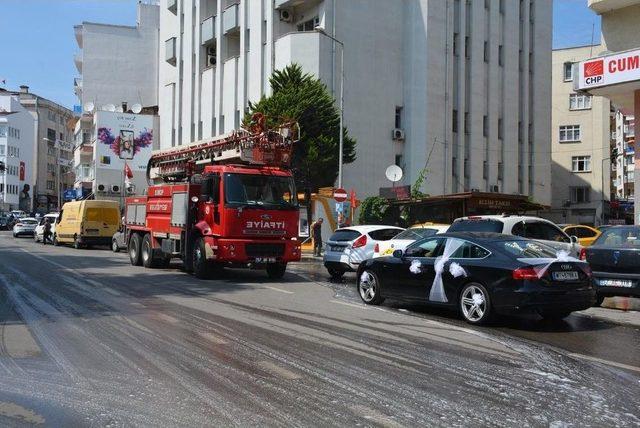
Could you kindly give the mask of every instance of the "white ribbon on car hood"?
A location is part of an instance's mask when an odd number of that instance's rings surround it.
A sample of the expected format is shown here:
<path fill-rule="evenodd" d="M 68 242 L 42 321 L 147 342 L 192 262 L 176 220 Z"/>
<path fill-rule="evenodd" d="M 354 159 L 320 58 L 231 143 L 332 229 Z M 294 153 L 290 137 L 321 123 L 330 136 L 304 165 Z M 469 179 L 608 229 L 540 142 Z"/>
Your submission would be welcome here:
<path fill-rule="evenodd" d="M 568 251 L 564 250 L 561 250 L 557 252 L 555 259 L 551 258 L 518 258 L 518 261 L 534 265 L 533 268 L 537 275 L 540 279 L 547 271 L 552 264 L 560 262 L 578 262 L 583 263 L 583 261 L 572 256 L 570 256 Z"/>

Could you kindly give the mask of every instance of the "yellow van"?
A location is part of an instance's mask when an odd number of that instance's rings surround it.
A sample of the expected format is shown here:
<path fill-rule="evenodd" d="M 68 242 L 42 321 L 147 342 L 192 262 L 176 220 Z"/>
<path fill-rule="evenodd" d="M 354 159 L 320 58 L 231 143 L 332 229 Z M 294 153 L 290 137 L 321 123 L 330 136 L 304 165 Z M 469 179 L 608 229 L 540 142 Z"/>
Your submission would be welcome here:
<path fill-rule="evenodd" d="M 62 243 L 72 243 L 75 249 L 96 244 L 110 245 L 113 235 L 120 227 L 120 216 L 119 203 L 115 201 L 99 200 L 84 200 L 65 203 L 58 218 L 53 239 L 56 246 Z"/>

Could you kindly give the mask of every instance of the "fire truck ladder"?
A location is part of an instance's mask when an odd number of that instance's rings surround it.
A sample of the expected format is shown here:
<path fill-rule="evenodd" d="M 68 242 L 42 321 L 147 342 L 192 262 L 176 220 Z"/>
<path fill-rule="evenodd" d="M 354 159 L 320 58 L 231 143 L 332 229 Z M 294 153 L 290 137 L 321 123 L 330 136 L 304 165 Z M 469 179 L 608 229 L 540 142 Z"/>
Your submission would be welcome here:
<path fill-rule="evenodd" d="M 150 183 L 187 181 L 192 176 L 202 171 L 206 164 L 219 163 L 240 163 L 257 165 L 287 167 L 291 161 L 293 146 L 299 139 L 300 130 L 297 122 L 287 122 L 268 130 L 265 125 L 266 120 L 263 115 L 256 113 L 247 129 L 243 128 L 234 131 L 229 134 L 210 140 L 201 141 L 185 146 L 154 152 L 149 161 L 147 169 L 147 178 Z"/>

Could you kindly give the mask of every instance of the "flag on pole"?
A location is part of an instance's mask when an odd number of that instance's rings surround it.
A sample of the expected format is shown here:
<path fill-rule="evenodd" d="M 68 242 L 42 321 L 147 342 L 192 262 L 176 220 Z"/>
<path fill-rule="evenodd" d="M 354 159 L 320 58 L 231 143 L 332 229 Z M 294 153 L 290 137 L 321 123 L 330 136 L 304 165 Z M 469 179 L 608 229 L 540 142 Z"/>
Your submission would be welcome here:
<path fill-rule="evenodd" d="M 124 173 L 126 177 L 126 178 L 130 179 L 133 178 L 133 173 L 128 164 L 126 162 L 125 164 Z"/>

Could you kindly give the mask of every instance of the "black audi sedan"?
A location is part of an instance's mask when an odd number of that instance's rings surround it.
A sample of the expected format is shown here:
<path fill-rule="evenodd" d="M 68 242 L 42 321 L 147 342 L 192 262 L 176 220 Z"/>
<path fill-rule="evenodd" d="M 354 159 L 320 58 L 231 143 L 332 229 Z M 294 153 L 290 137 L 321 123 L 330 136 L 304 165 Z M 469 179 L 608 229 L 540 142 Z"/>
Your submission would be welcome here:
<path fill-rule="evenodd" d="M 376 305 L 389 298 L 456 308 L 466 321 L 473 324 L 484 324 L 495 314 L 516 314 L 524 312 L 535 312 L 547 319 L 562 319 L 574 311 L 586 309 L 594 304 L 596 296 L 591 270 L 587 263 L 571 257 L 543 244 L 526 238 L 494 233 L 453 232 L 437 235 L 414 242 L 405 251 L 397 250 L 391 256 L 372 259 L 362 262 L 358 270 L 357 283 L 359 295 L 365 303 Z"/>
<path fill-rule="evenodd" d="M 633 226 L 610 226 L 598 237 L 591 246 L 582 249 L 581 258 L 589 263 L 593 271 L 593 278 L 597 293 L 597 305 L 601 304 L 605 297 L 621 296 L 632 297 L 640 297 L 640 226 Z"/>

